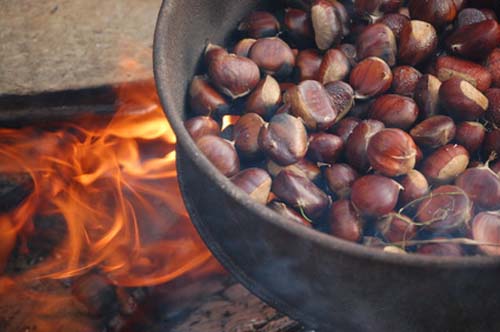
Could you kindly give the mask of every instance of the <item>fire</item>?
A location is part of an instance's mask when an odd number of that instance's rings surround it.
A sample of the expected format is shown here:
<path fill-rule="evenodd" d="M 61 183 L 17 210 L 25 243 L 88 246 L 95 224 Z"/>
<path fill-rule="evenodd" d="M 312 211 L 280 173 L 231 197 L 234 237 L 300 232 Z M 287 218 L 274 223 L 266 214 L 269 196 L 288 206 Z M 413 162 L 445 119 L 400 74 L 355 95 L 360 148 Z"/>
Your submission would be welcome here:
<path fill-rule="evenodd" d="M 103 271 L 115 285 L 128 287 L 157 285 L 171 280 L 211 261 L 212 257 L 190 224 L 177 184 L 175 164 L 175 136 L 160 107 L 153 80 L 141 84 L 125 85 L 118 89 L 120 104 L 118 111 L 111 121 L 104 123 L 96 117 L 87 119 L 78 124 L 63 123 L 46 130 L 33 127 L 18 129 L 0 129 L 0 174 L 26 173 L 31 177 L 33 184 L 31 194 L 13 210 L 0 216 L 0 273 L 6 275 L 8 262 L 13 254 L 29 253 L 33 243 L 45 240 L 39 238 L 36 222 L 39 218 L 59 220 L 64 231 L 52 252 L 40 262 L 20 275 L 9 274 L 9 280 L 63 279 L 77 276 L 96 269 Z M 0 284 L 9 284 L 5 279 Z"/>

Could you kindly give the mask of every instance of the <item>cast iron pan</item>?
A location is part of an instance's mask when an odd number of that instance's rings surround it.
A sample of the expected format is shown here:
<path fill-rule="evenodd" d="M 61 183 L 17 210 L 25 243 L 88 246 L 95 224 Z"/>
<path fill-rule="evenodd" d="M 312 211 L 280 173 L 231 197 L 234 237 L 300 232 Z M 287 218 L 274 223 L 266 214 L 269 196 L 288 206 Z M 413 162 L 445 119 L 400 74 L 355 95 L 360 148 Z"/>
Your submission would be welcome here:
<path fill-rule="evenodd" d="M 500 259 L 490 257 L 444 258 L 415 255 L 394 255 L 342 241 L 286 220 L 268 209 L 252 201 L 214 168 L 198 150 L 182 124 L 187 112 L 186 97 L 189 81 L 198 68 L 199 60 L 207 40 L 223 45 L 241 17 L 259 5 L 257 1 L 243 0 L 165 0 L 159 15 L 155 39 L 154 67 L 157 85 L 163 106 L 178 139 L 178 164 L 179 180 L 187 208 L 194 224 L 209 248 L 218 259 L 238 280 L 255 294 L 271 305 L 311 327 L 326 331 L 500 331 Z"/>

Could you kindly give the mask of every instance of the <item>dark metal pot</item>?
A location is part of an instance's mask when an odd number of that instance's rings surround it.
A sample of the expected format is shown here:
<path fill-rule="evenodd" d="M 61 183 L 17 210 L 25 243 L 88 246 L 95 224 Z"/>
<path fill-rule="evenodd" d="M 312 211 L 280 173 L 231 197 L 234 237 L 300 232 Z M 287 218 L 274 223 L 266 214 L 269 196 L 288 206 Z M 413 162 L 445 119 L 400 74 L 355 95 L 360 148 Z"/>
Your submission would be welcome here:
<path fill-rule="evenodd" d="M 189 82 L 196 70 L 207 39 L 222 45 L 243 15 L 257 6 L 257 1 L 243 0 L 171 0 L 164 2 L 159 15 L 155 39 L 155 75 L 162 103 L 178 139 L 178 165 L 179 179 L 187 208 L 196 227 L 209 248 L 222 264 L 245 286 L 269 304 L 312 327 L 327 331 L 500 331 L 500 259 L 488 257 L 448 258 L 390 254 L 333 238 L 289 221 L 253 201 L 216 170 L 199 151 L 182 124 L 186 114 L 186 94 Z"/>

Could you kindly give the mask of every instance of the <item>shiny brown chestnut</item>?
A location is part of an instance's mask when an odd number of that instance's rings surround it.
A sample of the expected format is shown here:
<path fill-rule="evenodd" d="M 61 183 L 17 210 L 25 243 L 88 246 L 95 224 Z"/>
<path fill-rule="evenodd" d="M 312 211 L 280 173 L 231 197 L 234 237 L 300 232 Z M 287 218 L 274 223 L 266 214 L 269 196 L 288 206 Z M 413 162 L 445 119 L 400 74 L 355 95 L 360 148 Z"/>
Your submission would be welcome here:
<path fill-rule="evenodd" d="M 471 224 L 472 232 L 472 236 L 474 240 L 479 242 L 484 244 L 483 245 L 479 245 L 479 249 L 486 254 L 492 256 L 500 256 L 500 211 L 489 211 L 487 212 L 483 212 L 476 215 Z M 491 245 L 485 245 L 487 244 L 493 244 Z"/>
<path fill-rule="evenodd" d="M 306 44 L 310 40 L 314 38 L 314 33 L 310 14 L 306 11 L 300 9 L 292 8 L 285 8 L 284 24 L 288 32 L 294 41 L 299 44 Z"/>
<path fill-rule="evenodd" d="M 325 84 L 331 82 L 342 80 L 348 75 L 351 67 L 349 60 L 343 52 L 337 49 L 329 49 L 325 54 L 322 60 L 319 70 L 318 75 L 318 79 L 321 83 Z"/>
<path fill-rule="evenodd" d="M 395 35 L 389 27 L 382 23 L 370 24 L 358 37 L 356 44 L 358 62 L 369 57 L 377 57 L 385 61 L 391 67 L 396 64 L 397 47 Z"/>
<path fill-rule="evenodd" d="M 487 210 L 496 210 L 500 209 L 500 177 L 494 172 L 490 168 L 488 164 L 468 169 L 458 176 L 455 183 L 458 187 L 464 190 L 472 201 L 478 206 Z"/>
<path fill-rule="evenodd" d="M 408 217 L 404 215 L 394 212 L 392 212 L 379 218 L 375 224 L 375 227 L 378 234 L 389 243 L 395 243 L 404 242 L 413 239 L 417 234 L 417 227 L 413 221 Z"/>
<path fill-rule="evenodd" d="M 223 56 L 228 55 L 228 53 L 226 49 L 220 46 L 209 42 L 209 44 L 208 42 L 204 51 L 204 62 L 206 66 L 210 66 L 209 65 L 214 59 L 220 57 L 218 56 Z"/>
<path fill-rule="evenodd" d="M 270 75 L 273 75 L 279 78 L 285 78 L 290 75 L 295 65 L 295 56 L 290 46 L 281 39 L 277 37 L 271 37 L 267 38 L 262 38 L 257 40 L 253 45 L 248 55 L 250 59 L 256 63 L 263 73 Z"/>
<path fill-rule="evenodd" d="M 370 167 L 370 163 L 367 154 L 367 150 L 369 142 L 374 135 L 384 129 L 385 127 L 382 122 L 375 120 L 364 120 L 356 126 L 346 142 L 345 151 L 346 158 L 349 164 L 357 170 L 361 172 L 366 172 Z"/>
<path fill-rule="evenodd" d="M 355 169 L 350 166 L 346 164 L 334 164 L 324 169 L 324 177 L 326 181 L 328 187 L 337 199 L 346 199 L 350 197 L 351 191 L 351 187 L 355 180 L 359 178 L 359 173 Z"/>
<path fill-rule="evenodd" d="M 406 16 L 399 13 L 391 13 L 385 15 L 376 22 L 381 23 L 382 23 L 389 27 L 392 31 L 397 41 L 398 40 L 399 40 L 401 32 L 405 24 L 406 24 L 410 21 L 409 17 Z"/>
<path fill-rule="evenodd" d="M 485 95 L 488 99 L 489 105 L 486 114 L 487 119 L 495 125 L 493 126 L 500 127 L 500 89 L 496 88 L 491 88 L 491 89 L 486 90 Z"/>
<path fill-rule="evenodd" d="M 190 105 L 195 114 L 202 115 L 220 117 L 228 113 L 230 108 L 224 97 L 209 84 L 207 78 L 203 76 L 195 76 L 190 84 L 189 97 Z"/>
<path fill-rule="evenodd" d="M 391 69 L 382 59 L 375 57 L 369 57 L 360 62 L 351 72 L 349 81 L 356 93 L 356 98 L 361 99 L 370 98 L 385 92 L 390 88 L 393 78 Z"/>
<path fill-rule="evenodd" d="M 233 136 L 235 147 L 242 158 L 251 160 L 258 158 L 262 155 L 258 140 L 260 131 L 266 123 L 257 113 L 249 113 L 240 117 L 233 127 Z"/>
<path fill-rule="evenodd" d="M 435 28 L 429 23 L 418 20 L 413 20 L 405 24 L 400 34 L 398 58 L 401 64 L 405 64 L 413 66 L 421 63 L 429 58 L 436 50 L 438 43 L 438 37 Z"/>
<path fill-rule="evenodd" d="M 454 231 L 464 229 L 472 217 L 473 209 L 473 204 L 466 193 L 459 187 L 451 185 L 444 185 L 432 191 L 428 198 L 422 201 L 418 209 L 416 216 L 418 221 L 425 225 L 426 228 L 432 231 L 445 233 Z"/>
<path fill-rule="evenodd" d="M 419 112 L 418 108 L 413 99 L 395 94 L 387 94 L 377 98 L 370 108 L 369 113 L 370 118 L 381 121 L 388 127 L 392 127 L 406 130 L 412 126 L 418 118 Z"/>
<path fill-rule="evenodd" d="M 473 60 L 480 60 L 486 58 L 500 43 L 500 28 L 498 24 L 495 20 L 486 20 L 481 22 L 463 26 L 455 30 L 446 40 L 446 47 L 452 52 Z"/>
<path fill-rule="evenodd" d="M 335 124 L 331 131 L 334 134 L 338 136 L 346 143 L 353 131 L 361 121 L 360 119 L 353 117 L 346 117 Z"/>
<path fill-rule="evenodd" d="M 496 153 L 498 157 L 500 154 L 500 128 L 496 128 L 498 129 L 494 129 L 487 133 L 483 144 L 483 149 L 486 156 L 490 156 L 492 153 Z"/>
<path fill-rule="evenodd" d="M 245 112 L 250 113 L 256 113 L 265 118 L 269 118 L 278 107 L 281 102 L 281 90 L 279 84 L 272 76 L 268 75 L 263 79 L 262 79 L 249 96 L 246 102 L 245 107 Z"/>
<path fill-rule="evenodd" d="M 273 160 L 280 165 L 285 166 L 293 164 L 303 158 L 306 154 L 308 146 L 308 141 L 306 129 L 301 120 L 289 114 L 284 113 L 273 116 L 269 123 L 265 125 L 260 131 L 258 140 L 260 148 L 264 152 Z"/>
<path fill-rule="evenodd" d="M 321 170 L 317 164 L 311 161 L 306 158 L 304 158 L 293 164 L 286 166 L 281 166 L 269 159 L 266 164 L 266 170 L 270 173 L 272 177 L 276 177 L 281 171 L 286 170 L 297 173 L 299 175 L 307 177 L 310 181 L 317 182 L 321 176 Z"/>
<path fill-rule="evenodd" d="M 281 200 L 296 209 L 300 211 L 309 218 L 314 219 L 320 217 L 326 210 L 329 206 L 331 201 L 330 197 L 327 195 L 312 182 L 307 178 L 296 173 L 284 169 L 274 180 L 272 186 L 272 192 Z"/>
<path fill-rule="evenodd" d="M 322 55 L 315 49 L 307 49 L 299 52 L 299 53 L 296 59 L 296 66 L 298 74 L 299 81 L 310 80 L 318 80 L 320 67 L 323 60 Z"/>
<path fill-rule="evenodd" d="M 212 81 L 219 90 L 226 95 L 234 99 L 244 96 L 250 93 L 260 81 L 260 76 L 259 67 L 251 60 L 245 57 L 238 56 L 234 54 L 227 54 L 215 57 L 210 63 L 208 67 L 208 72 Z"/>
<path fill-rule="evenodd" d="M 382 130 L 374 135 L 368 143 L 367 152 L 368 159 L 371 165 L 377 172 L 390 177 L 400 176 L 406 174 L 415 167 L 417 151 L 416 146 L 411 136 L 402 130 L 394 128 L 390 128 Z"/>
<path fill-rule="evenodd" d="M 437 115 L 428 118 L 415 126 L 410 132 L 410 134 L 417 144 L 425 148 L 429 148 L 434 149 L 448 144 L 456 136 L 456 126 L 452 118 L 442 115 Z"/>
<path fill-rule="evenodd" d="M 486 129 L 481 123 L 477 122 L 468 121 L 457 124 L 456 131 L 455 139 L 457 143 L 463 146 L 472 154 L 479 150 L 482 146 L 486 133 Z"/>
<path fill-rule="evenodd" d="M 257 39 L 260 38 L 276 36 L 280 30 L 280 26 L 279 22 L 274 15 L 268 12 L 264 11 L 254 11 L 247 15 L 241 22 L 238 27 L 238 31 L 242 33 L 251 38 Z"/>
<path fill-rule="evenodd" d="M 252 38 L 246 38 L 241 40 L 235 45 L 233 49 L 233 53 L 239 56 L 246 57 L 248 57 L 250 50 L 257 40 Z"/>
<path fill-rule="evenodd" d="M 458 77 L 455 77 L 448 80 L 441 85 L 439 92 L 440 101 L 447 113 L 454 118 L 458 120 L 467 120 L 471 121 L 476 119 L 485 114 L 489 105 L 488 98 L 472 85 L 468 82 Z"/>
<path fill-rule="evenodd" d="M 439 114 L 440 110 L 439 95 L 439 91 L 442 84 L 440 80 L 436 77 L 430 74 L 426 74 L 419 79 L 415 88 L 414 95 L 415 102 L 417 103 L 422 118 L 427 118 Z"/>
<path fill-rule="evenodd" d="M 442 56 L 437 58 L 435 66 L 437 77 L 443 82 L 455 77 L 463 79 L 471 84 L 480 91 L 483 92 L 487 90 L 491 86 L 492 80 L 492 76 L 485 67 L 470 61 L 464 60 L 450 56 Z"/>
<path fill-rule="evenodd" d="M 206 135 L 213 135 L 218 136 L 221 128 L 217 122 L 211 118 L 207 116 L 198 116 L 189 119 L 184 122 L 184 125 L 191 136 L 195 142 L 199 138 Z"/>
<path fill-rule="evenodd" d="M 360 214 L 369 217 L 380 217 L 393 211 L 397 204 L 399 193 L 402 188 L 396 181 L 386 177 L 378 175 L 367 175 L 358 179 L 353 183 L 351 195 L 351 200 L 353 205 Z"/>
<path fill-rule="evenodd" d="M 311 16 L 314 32 L 316 44 L 320 50 L 326 50 L 336 43 L 338 43 L 343 37 L 343 23 L 331 1 L 325 0 L 315 0 L 311 8 Z"/>
<path fill-rule="evenodd" d="M 392 91 L 396 94 L 408 97 L 413 97 L 418 83 L 422 75 L 418 70 L 413 67 L 409 66 L 398 66 L 393 69 L 393 74 Z"/>
<path fill-rule="evenodd" d="M 235 148 L 230 142 L 217 136 L 207 135 L 208 136 L 203 136 L 195 142 L 200 150 L 222 174 L 228 177 L 231 177 L 240 171 L 240 162 Z"/>
<path fill-rule="evenodd" d="M 341 154 L 344 147 L 344 143 L 342 139 L 335 135 L 321 132 L 311 134 L 309 138 L 309 146 L 308 150 L 307 155 L 309 159 L 315 162 L 326 163 L 330 164 L 335 163 Z"/>
<path fill-rule="evenodd" d="M 264 170 L 260 168 L 248 168 L 241 171 L 232 177 L 231 176 L 231 181 L 238 187 L 244 191 L 253 199 L 257 202 L 262 204 L 266 204 L 270 194 L 271 188 L 272 180 L 269 174 Z"/>
<path fill-rule="evenodd" d="M 488 57 L 486 61 L 486 67 L 491 74 L 493 79 L 493 86 L 497 88 L 500 88 L 500 48 L 495 48 Z"/>
<path fill-rule="evenodd" d="M 404 205 L 409 204 L 422 197 L 426 195 L 429 191 L 429 185 L 424 175 L 417 170 L 413 169 L 408 172 L 405 176 L 401 178 L 400 183 L 404 189 L 402 191 L 400 195 L 400 202 Z"/>
<path fill-rule="evenodd" d="M 336 81 L 325 84 L 325 89 L 329 95 L 331 99 L 331 104 L 334 109 L 337 113 L 336 122 L 342 120 L 349 112 L 352 108 L 354 104 L 354 91 L 350 85 L 342 81 Z"/>
<path fill-rule="evenodd" d="M 457 17 L 456 23 L 456 27 L 459 28 L 463 26 L 478 23 L 484 21 L 488 19 L 486 15 L 480 10 L 475 8 L 467 8 L 460 11 Z"/>
<path fill-rule="evenodd" d="M 456 17 L 458 12 L 457 7 L 453 0 L 428 0 L 424 1 L 416 0 L 409 0 L 408 6 L 412 19 L 420 20 L 431 23 L 434 26 L 440 29 L 453 22 Z"/>
<path fill-rule="evenodd" d="M 347 241 L 356 242 L 360 241 L 363 235 L 363 230 L 364 222 L 363 220 L 356 211 L 349 200 L 341 200 L 333 203 L 330 209 L 328 219 L 330 226 L 330 233 L 334 236 Z"/>
<path fill-rule="evenodd" d="M 306 80 L 288 90 L 285 97 L 287 103 L 291 104 L 291 110 L 292 114 L 302 119 L 309 130 L 325 130 L 329 128 L 334 124 L 338 114 L 336 110 L 332 107 L 329 96 L 324 87 L 319 82 L 312 80 Z"/>
<path fill-rule="evenodd" d="M 300 224 L 306 227 L 311 228 L 312 226 L 311 222 L 308 221 L 304 218 L 298 213 L 296 211 L 289 207 L 284 203 L 277 201 L 273 201 L 267 205 L 270 208 L 282 216 L 290 220 Z"/>
<path fill-rule="evenodd" d="M 431 183 L 450 183 L 459 175 L 466 170 L 467 166 L 469 163 L 469 153 L 463 146 L 450 144 L 442 147 L 437 150 L 426 159 L 423 162 L 421 171 Z"/>

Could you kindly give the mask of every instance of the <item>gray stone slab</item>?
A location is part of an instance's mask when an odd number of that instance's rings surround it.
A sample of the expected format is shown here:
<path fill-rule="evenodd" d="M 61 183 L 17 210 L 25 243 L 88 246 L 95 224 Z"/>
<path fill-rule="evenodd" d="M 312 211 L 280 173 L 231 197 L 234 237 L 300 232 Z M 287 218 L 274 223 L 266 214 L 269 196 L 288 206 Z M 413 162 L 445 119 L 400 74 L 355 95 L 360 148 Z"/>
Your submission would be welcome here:
<path fill-rule="evenodd" d="M 78 89 L 146 79 L 152 77 L 152 51 L 154 28 L 161 0 L 0 0 L 0 94 L 32 94 L 69 89 Z"/>

